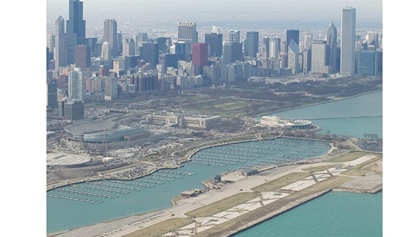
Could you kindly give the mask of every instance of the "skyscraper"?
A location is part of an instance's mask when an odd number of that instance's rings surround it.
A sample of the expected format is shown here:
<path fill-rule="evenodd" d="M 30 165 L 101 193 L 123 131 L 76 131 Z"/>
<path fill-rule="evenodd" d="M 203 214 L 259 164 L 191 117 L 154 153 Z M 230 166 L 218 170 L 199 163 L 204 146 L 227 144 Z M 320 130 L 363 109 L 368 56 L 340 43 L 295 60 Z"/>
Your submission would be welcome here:
<path fill-rule="evenodd" d="M 86 68 L 89 68 L 91 65 L 91 51 L 90 46 L 84 45 L 80 45 L 76 46 L 76 56 L 75 61 L 76 67 L 80 67 L 82 71 L 86 71 Z"/>
<path fill-rule="evenodd" d="M 288 55 L 289 46 L 292 40 L 294 41 L 298 48 L 299 50 L 299 30 L 295 30 L 291 29 L 286 31 L 286 39 L 285 52 L 288 57 L 289 53 Z M 287 60 L 286 63 L 287 67 L 289 67 L 288 64 L 289 60 Z"/>
<path fill-rule="evenodd" d="M 376 50 L 362 50 L 359 52 L 358 61 L 358 74 L 360 75 L 377 76 L 378 74 L 378 55 Z"/>
<path fill-rule="evenodd" d="M 186 22 L 179 22 L 178 27 L 178 41 L 181 41 L 186 43 L 186 52 L 185 56 L 186 60 L 190 60 L 192 58 L 190 57 L 192 50 L 192 44 L 197 42 L 198 40 L 198 33 L 196 29 L 196 23 Z"/>
<path fill-rule="evenodd" d="M 55 22 L 55 39 L 54 54 L 53 54 L 55 62 L 55 70 L 57 70 L 62 66 L 66 66 L 67 64 L 67 52 L 66 35 L 64 29 L 64 18 L 60 15 Z"/>
<path fill-rule="evenodd" d="M 351 7 L 347 7 L 342 10 L 341 33 L 341 50 L 340 57 L 341 55 L 340 68 L 340 73 L 343 75 L 353 75 L 355 71 L 355 42 L 356 14 L 356 9 Z"/>
<path fill-rule="evenodd" d="M 133 39 L 125 39 L 123 42 L 123 51 L 122 56 L 134 56 L 135 54 L 135 43 Z"/>
<path fill-rule="evenodd" d="M 197 37 L 196 24 L 197 23 L 185 22 L 179 22 L 178 27 L 178 41 L 183 41 L 187 42 L 194 43 L 198 41 Z"/>
<path fill-rule="evenodd" d="M 315 40 L 317 41 L 312 41 L 311 48 L 311 72 L 314 73 L 319 73 L 326 74 L 330 73 L 330 66 L 328 66 L 328 47 L 325 41 L 319 40 Z"/>
<path fill-rule="evenodd" d="M 229 33 L 229 41 L 227 42 L 232 43 L 240 43 L 240 31 L 236 30 L 230 30 Z"/>
<path fill-rule="evenodd" d="M 276 38 L 270 40 L 270 46 L 269 57 L 272 58 L 279 58 L 280 49 L 281 43 L 281 39 L 277 37 L 274 37 Z"/>
<path fill-rule="evenodd" d="M 193 44 L 192 55 L 192 65 L 196 67 L 195 74 L 201 74 L 202 72 L 203 66 L 207 65 L 208 57 L 208 44 L 204 43 L 195 43 Z"/>
<path fill-rule="evenodd" d="M 246 35 L 245 56 L 256 57 L 258 51 L 259 39 L 259 33 L 257 32 L 247 32 Z"/>
<path fill-rule="evenodd" d="M 205 43 L 208 44 L 209 48 L 209 55 L 213 57 L 219 57 L 222 55 L 223 39 L 223 35 L 219 33 L 213 33 L 209 34 L 205 34 Z"/>
<path fill-rule="evenodd" d="M 337 30 L 332 21 L 331 22 L 327 30 L 327 40 L 326 45 L 327 43 L 327 63 L 330 67 L 331 65 L 331 72 L 336 72 L 337 70 Z"/>
<path fill-rule="evenodd" d="M 286 36 L 286 48 L 287 50 L 291 41 L 291 39 L 292 41 L 293 39 L 299 48 L 299 30 L 295 30 L 292 29 L 288 30 L 287 29 Z"/>
<path fill-rule="evenodd" d="M 75 34 L 76 36 L 76 45 L 80 45 L 85 44 L 86 27 L 86 23 L 83 19 L 83 2 L 82 2 L 78 0 L 69 0 L 69 19 L 66 23 L 67 28 L 66 29 L 66 33 L 69 34 Z"/>
<path fill-rule="evenodd" d="M 158 63 L 158 59 L 159 55 L 158 50 L 158 43 L 148 42 L 147 43 L 143 43 L 141 48 L 140 49 L 140 59 L 145 60 L 143 61 L 148 62 L 150 63 L 152 68 L 155 68 Z"/>
<path fill-rule="evenodd" d="M 84 103 L 85 95 L 85 87 L 84 74 L 81 70 L 81 69 L 76 67 L 75 69 L 74 67 L 74 71 L 69 72 L 68 85 L 68 94 L 69 98 L 76 100 L 80 100 Z"/>
<path fill-rule="evenodd" d="M 298 46 L 292 38 L 288 47 L 288 52 L 287 56 L 288 60 L 287 59 L 288 64 L 288 68 L 291 69 L 293 74 L 298 74 L 296 73 L 300 72 L 299 55 L 299 50 Z"/>
<path fill-rule="evenodd" d="M 224 44 L 223 57 L 223 62 L 226 64 L 232 63 L 238 60 L 241 61 L 242 61 L 243 57 L 242 56 L 242 43 L 226 43 Z"/>
<path fill-rule="evenodd" d="M 266 35 L 263 40 L 263 44 L 265 45 L 265 54 L 267 58 L 270 57 L 270 37 L 269 39 Z"/>
<path fill-rule="evenodd" d="M 106 19 L 104 22 L 104 28 L 102 42 L 108 42 L 110 49 L 111 55 L 109 56 L 114 57 L 118 55 L 118 46 L 117 27 L 117 21 L 114 19 Z"/>

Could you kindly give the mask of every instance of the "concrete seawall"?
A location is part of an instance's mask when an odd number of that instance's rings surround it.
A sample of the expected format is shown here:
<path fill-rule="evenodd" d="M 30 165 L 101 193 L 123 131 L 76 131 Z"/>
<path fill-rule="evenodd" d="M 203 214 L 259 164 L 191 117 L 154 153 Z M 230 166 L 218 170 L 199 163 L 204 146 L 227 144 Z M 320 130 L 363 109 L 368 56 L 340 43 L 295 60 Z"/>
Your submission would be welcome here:
<path fill-rule="evenodd" d="M 322 191 L 297 200 L 289 203 L 275 211 L 268 214 L 262 217 L 252 221 L 236 229 L 228 231 L 226 234 L 222 235 L 222 237 L 229 237 L 233 236 L 233 235 L 246 230 L 260 223 L 270 219 L 285 212 L 290 210 L 303 204 L 314 199 L 332 191 L 332 189 L 327 189 L 329 190 Z"/>

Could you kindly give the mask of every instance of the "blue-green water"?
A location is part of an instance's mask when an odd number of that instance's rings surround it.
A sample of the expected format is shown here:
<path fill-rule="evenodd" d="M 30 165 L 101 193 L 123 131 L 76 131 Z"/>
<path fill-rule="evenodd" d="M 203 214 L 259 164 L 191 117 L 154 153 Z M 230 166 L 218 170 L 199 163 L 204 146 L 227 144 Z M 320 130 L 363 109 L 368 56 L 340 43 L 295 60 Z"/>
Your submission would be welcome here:
<path fill-rule="evenodd" d="M 172 198 L 187 190 L 203 188 L 201 181 L 211 179 L 216 175 L 229 170 L 245 169 L 264 164 L 275 164 L 295 161 L 318 156 L 326 153 L 330 147 L 326 142 L 292 139 L 278 139 L 272 140 L 242 143 L 216 147 L 203 150 L 195 154 L 192 158 L 192 162 L 185 163 L 184 167 L 174 170 L 164 170 L 156 172 L 149 176 L 131 181 L 100 181 L 75 185 L 56 189 L 47 193 L 47 233 L 53 233 L 64 230 L 128 216 L 131 215 L 170 207 Z M 69 200 L 70 197 L 79 201 Z"/>
<path fill-rule="evenodd" d="M 252 142 L 212 148 L 204 150 L 194 155 L 193 162 L 189 162 L 175 172 L 166 170 L 157 172 L 148 177 L 126 182 L 116 181 L 102 181 L 91 183 L 94 187 L 84 184 L 69 188 L 61 188 L 47 194 L 47 232 L 52 233 L 72 228 L 79 227 L 141 213 L 170 207 L 172 198 L 184 191 L 203 187 L 201 181 L 212 178 L 216 175 L 225 171 L 251 167 L 255 165 L 288 162 L 317 156 L 326 152 L 329 148 L 328 144 L 320 142 L 289 139 L 279 139 L 275 140 Z M 314 124 L 321 126 L 323 132 L 329 131 L 339 135 L 350 135 L 358 137 L 362 137 L 364 133 L 375 133 L 382 137 L 382 91 L 345 100 L 317 105 L 289 111 L 278 113 L 281 117 L 300 119 L 305 118 L 312 119 Z M 337 217 L 330 214 L 330 209 L 324 209 L 318 212 L 323 216 L 318 221 L 318 225 L 327 226 Z M 354 233 L 349 230 L 349 236 L 364 236 L 358 234 L 359 224 L 355 222 L 346 223 Z M 372 210 L 370 218 L 376 221 L 382 220 L 382 212 Z M 308 220 L 304 215 L 294 221 L 299 226 L 304 226 Z M 332 236 L 321 232 L 315 232 L 308 235 L 288 235 L 291 236 Z M 76 198 L 83 201 L 76 201 L 62 198 Z M 372 116 L 361 118 L 343 118 L 359 116 Z M 334 194 L 332 199 L 342 199 Z M 338 232 L 334 236 L 346 236 Z M 269 236 L 260 234 L 247 236 Z M 312 205 L 315 200 L 304 205 Z M 350 201 L 342 205 L 352 205 Z M 333 195 L 328 193 L 324 198 Z M 62 197 L 61 198 L 51 197 L 53 195 Z M 86 201 L 97 202 L 97 205 Z M 324 118 L 340 118 L 338 119 L 322 119 Z M 187 175 L 193 171 L 194 175 Z M 293 210 L 300 210 L 300 206 Z M 349 216 L 353 209 L 349 209 Z M 382 204 L 381 199 L 377 203 Z M 378 233 L 376 229 L 371 231 Z M 349 194 L 358 196 L 359 194 Z"/>
<path fill-rule="evenodd" d="M 360 138 L 366 133 L 372 133 L 382 137 L 382 92 L 376 92 L 360 96 L 343 100 L 306 107 L 282 112 L 270 114 L 292 119 L 307 119 L 312 120 L 313 124 L 320 126 L 322 130 L 319 132 L 324 133 L 330 132 L 339 135 L 346 135 Z"/>
<path fill-rule="evenodd" d="M 360 194 L 341 192 L 331 192 L 327 194 L 315 199 L 289 211 L 261 223 L 235 235 L 232 237 L 253 237 L 257 236 L 272 237 L 293 237 L 297 236 L 308 237 L 324 237 L 328 236 L 351 237 L 382 237 L 382 192 L 375 194 Z"/>

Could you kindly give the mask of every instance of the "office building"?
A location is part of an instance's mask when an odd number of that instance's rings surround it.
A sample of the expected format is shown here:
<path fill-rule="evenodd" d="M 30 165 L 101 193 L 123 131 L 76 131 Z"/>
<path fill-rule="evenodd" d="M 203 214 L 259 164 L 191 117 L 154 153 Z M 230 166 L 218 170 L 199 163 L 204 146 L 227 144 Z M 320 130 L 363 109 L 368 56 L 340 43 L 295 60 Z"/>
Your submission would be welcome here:
<path fill-rule="evenodd" d="M 192 44 L 198 42 L 198 33 L 196 29 L 196 23 L 186 22 L 179 22 L 178 27 L 178 41 L 180 41 L 185 42 L 186 50 L 186 60 L 191 60 L 190 56 L 192 51 Z"/>
<path fill-rule="evenodd" d="M 242 43 L 225 43 L 224 45 L 223 58 L 223 62 L 226 64 L 232 63 L 238 60 L 241 61 L 243 60 L 242 49 Z"/>
<path fill-rule="evenodd" d="M 161 52 L 165 53 L 169 52 L 169 48 L 171 44 L 171 38 L 165 37 L 158 37 L 157 40 L 158 48 L 159 52 Z"/>
<path fill-rule="evenodd" d="M 158 51 L 158 47 L 157 43 L 147 42 L 148 43 L 143 43 L 141 48 L 140 49 L 140 59 L 147 63 L 150 63 L 152 68 L 156 68 L 156 66 L 158 63 L 159 52 Z"/>
<path fill-rule="evenodd" d="M 86 23 L 84 19 L 83 21 L 83 2 L 82 2 L 78 0 L 69 0 L 69 20 L 67 20 L 66 25 L 66 31 L 67 35 L 75 34 L 76 38 L 75 45 L 82 45 L 86 44 L 85 40 L 86 36 Z"/>
<path fill-rule="evenodd" d="M 194 70 L 194 74 L 202 74 L 203 67 L 207 65 L 208 57 L 208 44 L 204 43 L 195 43 L 193 44 L 192 55 L 192 64 L 195 69 Z"/>
<path fill-rule="evenodd" d="M 50 108 L 57 108 L 58 104 L 57 103 L 57 84 L 55 80 L 53 81 L 49 81 L 47 84 L 47 107 Z"/>
<path fill-rule="evenodd" d="M 178 41 L 183 41 L 187 42 L 194 43 L 198 41 L 197 37 L 198 35 L 196 29 L 196 23 L 186 22 L 179 22 L 178 27 Z"/>
<path fill-rule="evenodd" d="M 281 39 L 277 37 L 274 38 L 270 40 L 269 55 L 270 58 L 279 58 L 280 49 L 281 45 Z"/>
<path fill-rule="evenodd" d="M 76 67 L 82 68 L 81 69 L 82 71 L 86 71 L 86 69 L 91 67 L 91 51 L 90 46 L 86 45 L 77 45 L 76 48 L 76 54 L 75 63 Z"/>
<path fill-rule="evenodd" d="M 287 64 L 289 69 L 291 69 L 292 74 L 296 74 L 300 72 L 299 55 L 299 48 L 298 46 L 293 39 L 290 42 L 288 49 L 287 60 Z"/>
<path fill-rule="evenodd" d="M 117 21 L 114 19 L 106 19 L 104 22 L 104 28 L 102 42 L 108 42 L 110 50 L 110 57 L 112 58 L 116 56 L 118 56 L 118 45 L 117 26 Z"/>
<path fill-rule="evenodd" d="M 101 51 L 101 44 L 99 44 L 98 43 L 98 39 L 95 37 L 91 38 L 86 38 L 86 45 L 88 45 L 90 47 L 91 51 L 91 57 L 97 57 L 101 54 L 98 53 Z M 99 48 L 98 49 L 98 44 L 99 46 Z"/>
<path fill-rule="evenodd" d="M 127 56 L 134 56 L 135 54 L 135 43 L 133 39 L 125 39 L 123 42 L 123 49 L 122 56 L 126 57 Z"/>
<path fill-rule="evenodd" d="M 104 99 L 107 100 L 114 100 L 118 98 L 118 82 L 117 78 L 111 77 L 106 77 L 105 80 L 105 88 Z"/>
<path fill-rule="evenodd" d="M 53 55 L 55 63 L 55 70 L 58 71 L 59 67 L 63 67 L 67 65 L 67 44 L 65 31 L 64 24 L 64 18 L 60 15 L 55 22 L 55 40 L 54 55 Z"/>
<path fill-rule="evenodd" d="M 359 75 L 370 76 L 377 76 L 378 74 L 378 54 L 376 50 L 360 50 L 358 54 L 358 73 Z"/>
<path fill-rule="evenodd" d="M 263 43 L 265 47 L 265 54 L 267 58 L 270 57 L 270 37 L 269 39 L 266 35 L 263 40 Z"/>
<path fill-rule="evenodd" d="M 74 100 L 80 100 L 84 102 L 85 98 L 85 85 L 84 74 L 81 70 L 81 69 L 76 67 L 75 69 L 74 67 L 74 71 L 69 72 L 68 79 L 68 97 Z"/>
<path fill-rule="evenodd" d="M 331 69 L 331 68 L 328 64 L 328 50 L 327 46 L 326 41 L 318 40 L 316 41 L 312 41 L 311 48 L 311 73 L 316 74 L 329 74 Z"/>
<path fill-rule="evenodd" d="M 341 56 L 340 65 L 340 73 L 343 75 L 353 75 L 355 71 L 355 49 L 356 37 L 355 33 L 356 25 L 356 9 L 351 7 L 347 7 L 342 10 L 341 33 L 341 49 L 340 58 Z"/>
<path fill-rule="evenodd" d="M 205 43 L 208 44 L 209 50 L 209 56 L 214 57 L 221 57 L 222 53 L 223 45 L 223 35 L 221 34 L 216 33 L 212 33 L 210 34 L 205 34 Z"/>
<path fill-rule="evenodd" d="M 142 46 L 143 42 L 147 42 L 149 41 L 148 34 L 146 33 L 137 33 L 135 36 L 135 55 L 139 55 L 140 53 L 140 47 Z"/>
<path fill-rule="evenodd" d="M 255 58 L 257 54 L 258 50 L 259 42 L 259 33 L 257 32 L 247 32 L 246 35 L 245 55 L 246 56 L 247 56 Z"/>
<path fill-rule="evenodd" d="M 331 22 L 327 30 L 327 42 L 326 40 L 327 48 L 327 65 L 331 66 L 331 73 L 335 73 L 338 69 L 337 61 L 338 55 L 337 49 L 338 51 L 337 42 L 337 30 L 333 23 L 334 22 Z"/>
<path fill-rule="evenodd" d="M 65 119 L 71 121 L 84 119 L 84 105 L 83 101 L 79 100 L 73 100 L 67 99 L 64 103 L 64 112 L 63 114 Z"/>
<path fill-rule="evenodd" d="M 241 43 L 240 36 L 240 31 L 236 30 L 230 30 L 229 33 L 229 38 L 228 42 L 231 43 Z"/>
<path fill-rule="evenodd" d="M 298 51 L 299 49 L 299 30 L 295 30 L 291 29 L 286 31 L 286 38 L 285 53 L 288 57 L 289 54 L 288 53 L 289 46 L 292 40 L 293 40 L 298 47 Z M 288 64 L 289 60 L 286 61 L 286 66 L 289 67 Z"/>

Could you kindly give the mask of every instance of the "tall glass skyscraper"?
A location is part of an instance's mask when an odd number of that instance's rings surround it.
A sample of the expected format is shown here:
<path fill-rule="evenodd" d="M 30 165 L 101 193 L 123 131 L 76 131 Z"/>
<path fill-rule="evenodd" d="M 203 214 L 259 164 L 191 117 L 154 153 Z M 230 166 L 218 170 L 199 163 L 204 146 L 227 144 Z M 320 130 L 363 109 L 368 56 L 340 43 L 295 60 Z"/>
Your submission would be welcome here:
<path fill-rule="evenodd" d="M 331 66 L 332 73 L 337 71 L 337 30 L 332 21 L 327 30 L 327 64 Z"/>
<path fill-rule="evenodd" d="M 69 0 L 69 20 L 67 20 L 66 25 L 66 33 L 69 34 L 76 34 L 76 44 L 79 45 L 85 44 L 86 32 L 86 23 L 84 19 L 83 21 L 83 2 L 82 2 L 78 0 Z"/>
<path fill-rule="evenodd" d="M 245 55 L 245 56 L 256 57 L 257 53 L 258 53 L 259 39 L 259 33 L 257 32 L 246 32 L 246 43 L 245 48 L 246 46 Z"/>
<path fill-rule="evenodd" d="M 356 8 L 348 7 L 343 9 L 342 13 L 341 30 L 341 50 L 340 57 L 341 55 L 340 68 L 340 73 L 343 75 L 353 75 L 355 71 L 355 39 L 356 17 Z"/>

